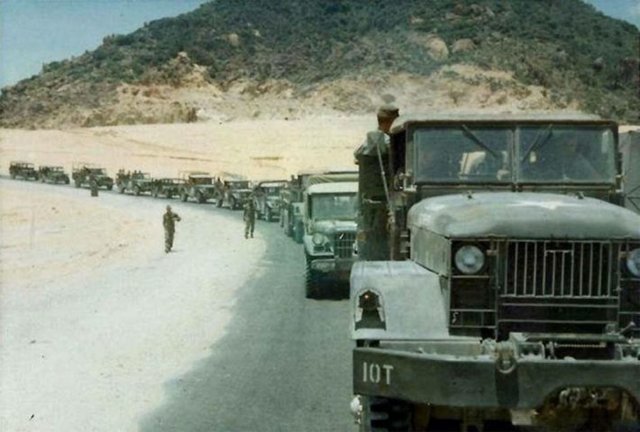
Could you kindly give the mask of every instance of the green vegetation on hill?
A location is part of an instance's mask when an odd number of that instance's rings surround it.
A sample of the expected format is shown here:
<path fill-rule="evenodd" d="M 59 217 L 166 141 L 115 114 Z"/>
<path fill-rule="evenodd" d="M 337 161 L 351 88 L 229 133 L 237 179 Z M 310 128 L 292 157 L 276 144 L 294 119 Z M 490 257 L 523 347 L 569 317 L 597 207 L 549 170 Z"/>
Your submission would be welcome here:
<path fill-rule="evenodd" d="M 466 63 L 513 72 L 520 82 L 545 86 L 559 108 L 575 101 L 583 110 L 616 119 L 637 122 L 640 117 L 639 71 L 638 60 L 640 31 L 633 25 L 606 17 L 580 0 L 394 0 L 219 0 L 203 5 L 193 12 L 152 22 L 130 34 L 107 36 L 100 47 L 79 57 L 45 65 L 41 74 L 4 89 L 0 98 L 0 126 L 21 126 L 21 119 L 45 116 L 68 103 L 93 108 L 114 102 L 113 90 L 119 83 L 180 85 L 190 67 L 175 62 L 180 53 L 186 53 L 191 62 L 206 67 L 206 78 L 223 87 L 241 77 L 259 82 L 269 79 L 286 79 L 301 88 L 342 78 L 401 72 L 426 76 L 446 64 Z M 428 39 L 435 35 L 446 43 L 450 53 L 439 57 L 429 56 Z"/>

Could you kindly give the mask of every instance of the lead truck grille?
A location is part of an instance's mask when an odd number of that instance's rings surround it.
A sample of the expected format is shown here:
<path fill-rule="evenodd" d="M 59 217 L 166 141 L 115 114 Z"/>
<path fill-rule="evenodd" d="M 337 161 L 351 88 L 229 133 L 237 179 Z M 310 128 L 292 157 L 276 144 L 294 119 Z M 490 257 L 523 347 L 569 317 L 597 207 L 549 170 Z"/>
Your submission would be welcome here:
<path fill-rule="evenodd" d="M 503 245 L 499 266 L 503 270 L 498 273 L 501 287 L 497 320 L 498 332 L 504 335 L 514 331 L 534 332 L 601 333 L 607 325 L 618 320 L 620 266 L 619 268 L 620 244 L 602 241 L 524 241 L 508 241 Z"/>
<path fill-rule="evenodd" d="M 353 232 L 336 232 L 334 239 L 334 251 L 336 256 L 342 258 L 348 258 L 352 257 L 353 253 L 353 245 L 357 235 Z"/>
<path fill-rule="evenodd" d="M 605 299 L 614 297 L 617 252 L 614 244 L 607 242 L 565 242 L 543 241 L 520 241 L 507 244 L 504 260 L 504 285 L 503 296 L 538 298 L 601 298 Z"/>

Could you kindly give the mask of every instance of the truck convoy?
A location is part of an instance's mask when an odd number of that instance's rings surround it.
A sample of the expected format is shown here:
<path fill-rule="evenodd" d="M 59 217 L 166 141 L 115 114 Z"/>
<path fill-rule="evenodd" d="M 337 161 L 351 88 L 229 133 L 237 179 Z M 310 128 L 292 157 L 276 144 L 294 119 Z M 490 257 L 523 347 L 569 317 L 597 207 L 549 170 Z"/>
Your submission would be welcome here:
<path fill-rule="evenodd" d="M 351 405 L 363 431 L 462 430 L 494 430 L 501 424 L 509 427 L 601 431 L 638 426 L 640 394 L 640 216 L 624 208 L 617 124 L 588 116 L 503 116 L 399 117 L 390 109 L 379 114 L 380 131 L 370 132 L 364 145 L 356 152 L 359 168 L 358 262 L 353 265 L 350 284 L 351 333 L 353 340 L 353 385 L 356 396 Z"/>

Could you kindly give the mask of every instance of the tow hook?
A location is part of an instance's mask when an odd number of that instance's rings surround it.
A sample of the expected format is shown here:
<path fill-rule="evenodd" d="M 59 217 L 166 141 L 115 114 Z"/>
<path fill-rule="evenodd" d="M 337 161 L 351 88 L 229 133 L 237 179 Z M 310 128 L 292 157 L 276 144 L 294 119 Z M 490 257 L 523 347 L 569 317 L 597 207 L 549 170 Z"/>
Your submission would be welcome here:
<path fill-rule="evenodd" d="M 355 424 L 360 425 L 362 420 L 363 407 L 362 404 L 360 396 L 355 396 L 352 400 L 350 404 L 350 409 L 351 413 L 354 417 Z"/>

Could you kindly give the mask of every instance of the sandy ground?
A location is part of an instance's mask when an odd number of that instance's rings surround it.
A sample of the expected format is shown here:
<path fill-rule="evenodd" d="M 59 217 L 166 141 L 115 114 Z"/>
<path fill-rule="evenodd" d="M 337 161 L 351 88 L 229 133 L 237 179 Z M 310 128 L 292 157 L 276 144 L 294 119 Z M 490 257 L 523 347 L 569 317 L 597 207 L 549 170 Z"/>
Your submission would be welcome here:
<path fill-rule="evenodd" d="M 195 205 L 173 204 L 184 220 L 178 225 L 175 252 L 164 254 L 161 215 L 166 201 L 104 193 L 97 199 L 89 197 L 88 190 L 7 180 L 1 180 L 0 185 L 2 204 L 0 260 L 2 264 L 0 315 L 0 431 L 117 431 L 136 430 L 139 419 L 145 412 L 161 403 L 164 396 L 162 384 L 210 353 L 211 345 L 223 335 L 231 314 L 236 290 L 260 271 L 256 265 L 264 250 L 264 242 L 259 236 L 251 242 L 242 238 L 242 223 L 238 215 Z"/>
<path fill-rule="evenodd" d="M 260 271 L 258 263 L 266 245 L 259 235 L 253 242 L 244 242 L 240 217 L 208 206 L 186 205 L 171 201 L 184 220 L 179 224 L 175 252 L 165 256 L 160 218 L 166 201 L 104 193 L 92 199 L 86 189 L 0 179 L 0 431 L 135 431 L 142 415 L 163 402 L 162 384 L 210 353 L 211 346 L 224 335 L 238 288 Z M 373 118 L 335 118 L 298 120 L 248 121 L 178 125 L 132 126 L 63 130 L 0 130 L 0 174 L 7 174 L 10 160 L 65 166 L 68 172 L 77 160 L 101 164 L 112 175 L 119 169 L 147 171 L 154 176 L 176 176 L 184 170 L 205 170 L 220 176 L 239 175 L 256 180 L 266 178 L 286 178 L 300 170 L 353 167 L 353 151 L 367 131 L 375 127 Z"/>

